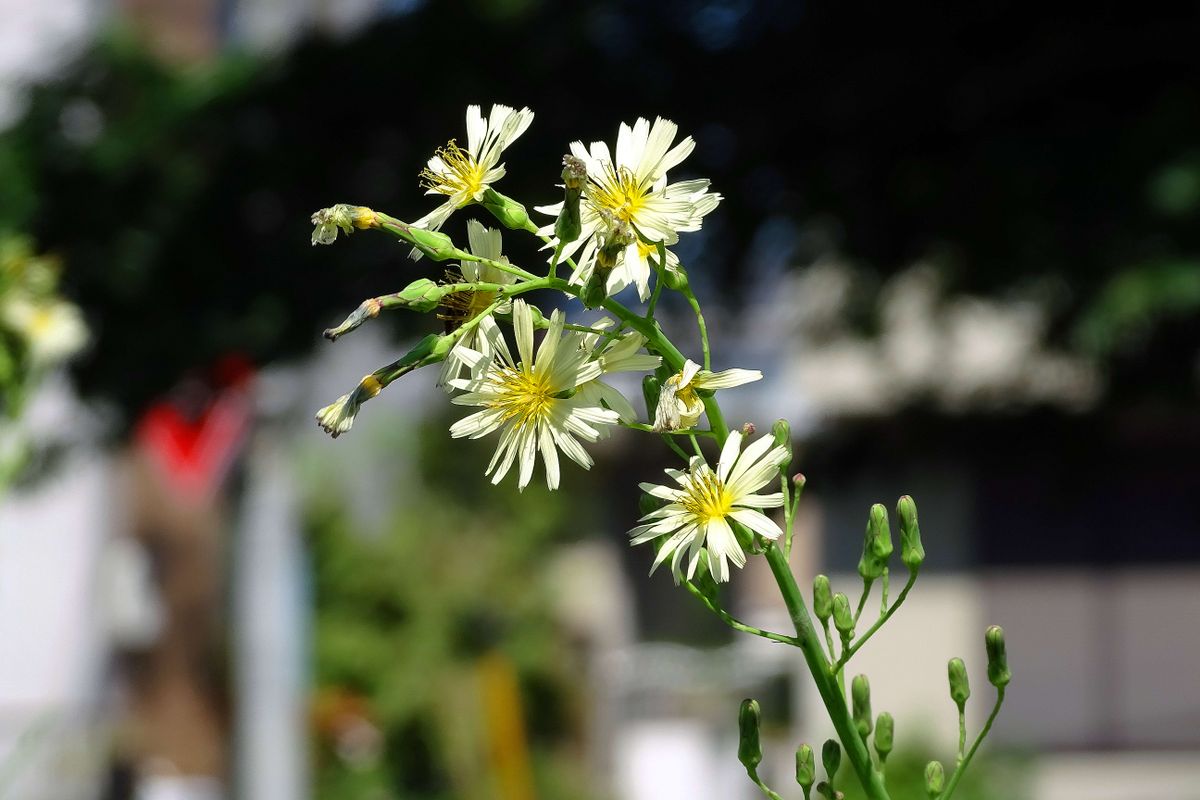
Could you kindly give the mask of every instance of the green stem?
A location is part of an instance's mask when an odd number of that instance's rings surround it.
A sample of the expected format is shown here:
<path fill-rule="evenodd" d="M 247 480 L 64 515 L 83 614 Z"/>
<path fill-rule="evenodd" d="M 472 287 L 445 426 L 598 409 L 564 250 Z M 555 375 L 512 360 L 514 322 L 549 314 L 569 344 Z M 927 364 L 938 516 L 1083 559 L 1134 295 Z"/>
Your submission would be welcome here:
<path fill-rule="evenodd" d="M 891 617 L 902 604 L 915 583 L 917 576 L 916 572 L 912 571 L 907 582 L 894 603 L 851 648 L 843 653 L 837 664 L 837 669 L 841 669 L 850 659 Z"/>
<path fill-rule="evenodd" d="M 856 626 L 861 617 L 867 601 L 873 584 L 873 579 L 864 579 L 864 588 L 854 616 L 854 622 Z"/>
<path fill-rule="evenodd" d="M 733 629 L 764 638 L 773 641 L 796 646 L 798 641 L 793 637 L 757 628 L 743 623 L 735 618 L 709 598 L 694 584 L 690 581 L 685 581 L 684 583 L 689 592 L 699 599 L 705 606 Z"/>
<path fill-rule="evenodd" d="M 469 261 L 483 264 L 498 270 L 524 278 L 528 281 L 552 280 L 556 277 L 552 273 L 544 277 L 540 277 L 528 271 L 514 265 L 474 255 L 469 253 L 464 252 L 459 256 L 461 261 Z"/>
<path fill-rule="evenodd" d="M 965 758 L 958 764 L 945 789 L 939 800 L 950 800 L 957 785 L 970 763 L 979 747 L 990 731 L 993 723 L 999 712 L 1005 696 L 1005 687 L 998 687 L 997 692 L 997 698 L 993 708 L 983 727 L 973 743 Z"/>
<path fill-rule="evenodd" d="M 750 780 L 754 781 L 754 785 L 761 789 L 762 793 L 773 800 L 782 800 L 784 799 L 770 789 L 772 788 L 767 786 L 758 775 L 758 770 L 753 767 L 746 767 L 746 774 L 750 776 Z"/>
<path fill-rule="evenodd" d="M 696 317 L 701 340 L 703 356 L 703 363 L 704 369 L 711 370 L 711 361 L 709 340 L 705 320 L 698 301 L 689 285 L 683 292 Z"/>
<path fill-rule="evenodd" d="M 817 688 L 848 758 L 868 798 L 875 800 L 888 800 L 888 794 L 880 776 L 874 769 L 871 757 L 863 738 L 859 735 L 846 702 L 844 693 L 839 687 L 834 673 L 825 658 L 802 596 L 782 550 L 773 545 L 767 548 L 765 556 L 779 587 L 797 634 L 798 643 Z"/>
<path fill-rule="evenodd" d="M 653 320 L 657 304 L 660 297 L 663 286 L 662 271 L 656 272 L 655 284 L 648 302 L 647 309 L 646 318 Z"/>
<path fill-rule="evenodd" d="M 558 246 L 555 248 L 548 272 L 547 277 L 557 277 L 557 272 L 558 264 L 566 243 L 560 242 Z"/>
<path fill-rule="evenodd" d="M 828 660 L 832 663 L 836 661 L 836 653 L 834 641 L 831 628 L 828 619 L 823 624 L 824 635 L 828 651 Z"/>
<path fill-rule="evenodd" d="M 958 707 L 959 740 L 956 763 L 956 769 L 960 767 L 963 761 L 966 745 L 965 702 Z"/>
<path fill-rule="evenodd" d="M 826 658 L 785 555 L 780 548 L 772 544 L 766 548 L 765 556 L 777 582 L 797 634 L 796 646 L 801 649 L 807 665 L 853 768 L 869 800 L 890 800 L 880 775 L 874 770 L 870 755 L 863 738 L 859 736 L 846 703 L 844 691 L 840 690 L 834 672 Z M 682 371 L 685 358 L 654 321 L 636 314 L 619 302 L 608 297 L 602 306 L 646 338 L 649 346 L 662 356 L 665 365 L 675 372 Z M 719 405 L 713 396 L 703 399 L 711 430 L 719 446 L 723 444 L 729 432 Z M 707 331 L 695 297 L 689 290 L 686 294 L 696 313 L 700 328 L 706 368 L 710 365 Z M 544 278 L 546 287 L 560 289 L 578 297 L 579 289 L 558 278 Z"/>
<path fill-rule="evenodd" d="M 714 433 L 710 430 L 691 429 L 681 430 L 657 430 L 653 426 L 643 423 L 621 422 L 621 426 L 630 429 L 659 434 L 666 436 L 686 436 L 691 437 L 700 436 L 713 437 Z"/>
<path fill-rule="evenodd" d="M 670 449 L 676 453 L 681 458 L 685 464 L 690 462 L 690 456 L 665 432 L 660 432 L 664 441 Z"/>

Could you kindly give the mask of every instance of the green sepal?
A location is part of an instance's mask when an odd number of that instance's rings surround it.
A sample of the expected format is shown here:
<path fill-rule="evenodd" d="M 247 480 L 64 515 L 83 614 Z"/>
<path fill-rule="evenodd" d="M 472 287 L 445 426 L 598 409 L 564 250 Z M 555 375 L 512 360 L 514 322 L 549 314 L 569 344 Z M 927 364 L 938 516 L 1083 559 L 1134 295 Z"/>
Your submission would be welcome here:
<path fill-rule="evenodd" d="M 798 784 L 803 787 L 806 793 L 816 780 L 816 772 L 814 752 L 811 746 L 803 743 L 796 751 L 796 779 Z"/>
<path fill-rule="evenodd" d="M 844 593 L 838 592 L 833 595 L 832 602 L 832 615 L 836 629 L 845 637 L 852 635 L 854 628 L 854 621 L 853 614 L 848 597 Z"/>
<path fill-rule="evenodd" d="M 927 793 L 931 800 L 936 800 L 944 790 L 945 780 L 944 769 L 940 761 L 935 760 L 928 763 L 924 771 L 925 787 Z"/>
<path fill-rule="evenodd" d="M 519 202 L 496 191 L 490 187 L 485 190 L 481 204 L 505 227 L 513 230 L 536 231 L 536 226 L 531 222 L 525 206 Z"/>

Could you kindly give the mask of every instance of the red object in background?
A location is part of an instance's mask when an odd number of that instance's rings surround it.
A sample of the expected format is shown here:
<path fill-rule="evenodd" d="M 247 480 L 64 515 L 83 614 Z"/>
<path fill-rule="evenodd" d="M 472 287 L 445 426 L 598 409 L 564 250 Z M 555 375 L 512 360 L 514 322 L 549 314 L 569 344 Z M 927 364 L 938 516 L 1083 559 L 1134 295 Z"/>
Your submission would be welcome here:
<path fill-rule="evenodd" d="M 252 414 L 251 391 L 255 370 L 248 360 L 240 356 L 227 356 L 215 364 L 207 379 L 188 387 L 191 396 L 185 399 L 192 409 L 186 408 L 184 398 L 162 401 L 150 406 L 136 425 L 135 442 L 162 468 L 168 483 L 190 500 L 209 499 L 221 484 L 234 463 L 249 430 Z"/>

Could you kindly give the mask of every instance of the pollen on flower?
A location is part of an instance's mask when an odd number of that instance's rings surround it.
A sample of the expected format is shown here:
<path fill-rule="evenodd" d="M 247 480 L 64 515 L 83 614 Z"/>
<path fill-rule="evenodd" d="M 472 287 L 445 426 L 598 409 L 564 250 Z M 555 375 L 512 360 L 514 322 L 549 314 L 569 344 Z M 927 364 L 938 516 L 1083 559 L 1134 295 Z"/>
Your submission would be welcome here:
<path fill-rule="evenodd" d="M 693 480 L 679 501 L 689 513 L 693 514 L 701 524 L 726 517 L 733 508 L 732 498 L 719 477 L 710 471 L 706 470 L 694 476 Z"/>
<path fill-rule="evenodd" d="M 501 409 L 505 421 L 516 419 L 518 425 L 524 426 L 533 424 L 539 420 L 545 418 L 554 402 L 554 390 L 547 378 L 518 368 L 500 368 L 492 378 L 498 393 L 489 403 L 492 407 Z"/>
<path fill-rule="evenodd" d="M 609 211 L 617 218 L 625 222 L 630 222 L 645 203 L 650 187 L 641 184 L 634 173 L 627 168 L 616 169 L 610 165 L 606 165 L 605 173 L 601 180 L 592 186 L 589 196 L 595 206 Z"/>
<path fill-rule="evenodd" d="M 424 168 L 420 174 L 420 184 L 423 188 L 447 195 L 454 195 L 461 192 L 470 195 L 476 194 L 483 188 L 484 168 L 468 150 L 464 150 L 457 145 L 455 140 L 451 139 L 445 146 L 436 150 L 435 155 L 446 167 L 445 171 L 436 172 L 428 167 Z"/>

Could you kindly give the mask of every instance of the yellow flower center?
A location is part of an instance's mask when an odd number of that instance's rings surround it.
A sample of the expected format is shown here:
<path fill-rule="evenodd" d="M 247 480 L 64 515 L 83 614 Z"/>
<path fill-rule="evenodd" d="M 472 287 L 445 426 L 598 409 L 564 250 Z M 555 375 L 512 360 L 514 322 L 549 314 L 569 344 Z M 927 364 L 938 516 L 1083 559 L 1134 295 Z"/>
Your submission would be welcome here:
<path fill-rule="evenodd" d="M 713 520 L 726 517 L 732 509 L 732 499 L 723 482 L 710 470 L 706 469 L 693 475 L 690 487 L 680 502 L 688 512 L 695 516 L 700 523 L 707 523 Z"/>
<path fill-rule="evenodd" d="M 446 167 L 446 172 L 435 172 L 427 167 L 420 172 L 420 186 L 450 196 L 463 192 L 473 196 L 482 189 L 485 170 L 470 152 L 459 148 L 453 139 L 444 147 L 438 149 L 435 153 Z"/>
<path fill-rule="evenodd" d="M 39 308 L 34 312 L 30 321 L 30 335 L 35 338 L 43 336 L 49 332 L 53 327 L 55 318 L 52 307 L 46 307 Z"/>
<path fill-rule="evenodd" d="M 525 426 L 530 425 L 547 416 L 555 401 L 553 388 L 545 376 L 538 376 L 522 367 L 499 367 L 492 380 L 498 391 L 497 396 L 490 401 L 490 406 L 502 409 L 504 421 L 516 419 L 518 425 Z"/>
<path fill-rule="evenodd" d="M 617 170 L 608 165 L 603 180 L 592 184 L 589 196 L 596 208 L 609 210 L 616 218 L 630 223 L 645 204 L 645 200 L 650 188 L 642 185 L 628 168 Z"/>
<path fill-rule="evenodd" d="M 680 386 L 682 379 L 682 373 L 676 373 L 667 379 L 668 383 L 673 384 L 679 387 L 675 393 L 675 398 L 681 403 L 689 407 L 693 406 L 699 402 L 699 397 L 691 382 L 684 385 Z"/>

